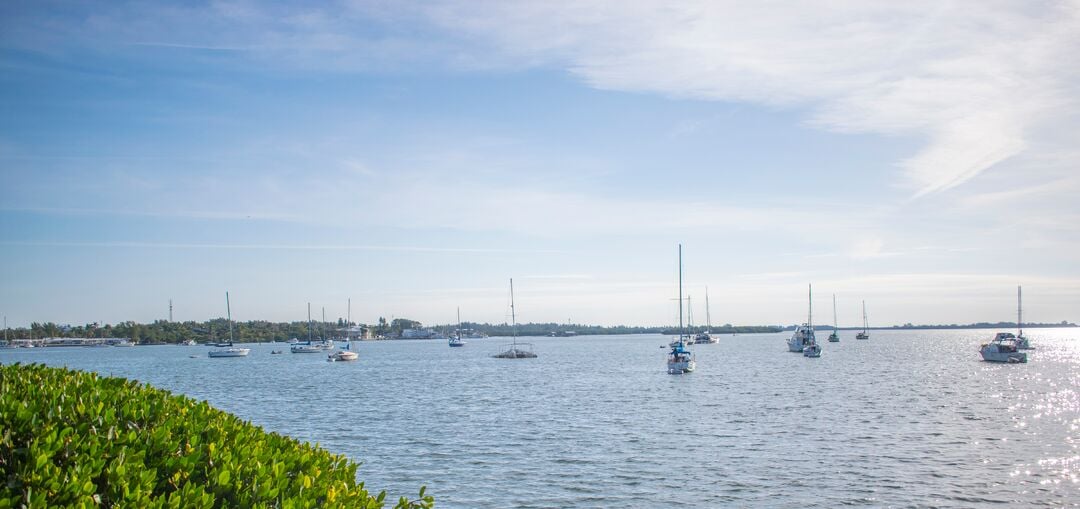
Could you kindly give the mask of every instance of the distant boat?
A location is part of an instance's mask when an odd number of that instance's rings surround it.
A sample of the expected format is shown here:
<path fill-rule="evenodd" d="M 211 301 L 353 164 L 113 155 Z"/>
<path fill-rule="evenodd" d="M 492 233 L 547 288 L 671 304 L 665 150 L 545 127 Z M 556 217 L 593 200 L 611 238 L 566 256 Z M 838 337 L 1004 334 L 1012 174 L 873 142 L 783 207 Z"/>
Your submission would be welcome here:
<path fill-rule="evenodd" d="M 1016 336 L 1016 344 L 1018 349 L 1025 350 L 1033 350 L 1034 348 L 1023 334 L 1022 329 L 1022 299 L 1021 286 L 1018 285 L 1017 294 L 1018 307 L 1017 311 L 1018 315 L 1017 322 L 1018 332 Z"/>
<path fill-rule="evenodd" d="M 797 326 L 792 336 L 788 341 L 789 351 L 798 353 L 802 353 L 808 345 L 816 343 L 815 333 L 812 324 L 812 302 L 811 304 L 811 311 L 808 315 L 808 321 L 801 326 Z M 810 291 L 812 296 L 812 288 Z"/>
<path fill-rule="evenodd" d="M 346 341 L 344 349 L 339 350 L 332 354 L 328 355 L 328 361 L 332 362 L 339 361 L 354 361 L 358 359 L 358 353 L 351 351 L 351 341 Z"/>
<path fill-rule="evenodd" d="M 194 339 L 189 339 L 180 343 L 181 345 L 186 346 L 196 346 L 197 344 Z"/>
<path fill-rule="evenodd" d="M 707 286 L 705 290 L 707 325 L 705 331 L 696 335 L 694 341 L 697 344 L 714 344 L 719 342 L 719 340 L 711 335 L 711 317 L 708 293 Z"/>
<path fill-rule="evenodd" d="M 867 340 L 871 337 L 868 331 L 868 323 L 865 302 L 865 300 L 862 301 L 863 321 L 863 328 L 861 332 L 857 333 L 856 338 L 858 340 Z"/>
<path fill-rule="evenodd" d="M 812 319 L 812 287 L 809 287 L 808 299 L 809 303 L 808 322 L 808 328 L 810 332 L 809 340 L 805 345 L 803 351 L 804 357 L 815 358 L 820 357 L 821 353 L 821 346 L 816 341 Z"/>
<path fill-rule="evenodd" d="M 337 361 L 354 361 L 358 359 L 358 353 L 351 351 L 351 340 L 347 329 L 351 323 L 351 298 L 348 304 L 348 309 L 346 323 L 346 338 L 344 348 L 328 356 L 328 361 L 332 362 Z"/>
<path fill-rule="evenodd" d="M 449 339 L 449 347 L 463 347 L 466 343 L 462 338 L 462 332 L 460 316 L 460 306 L 457 309 L 457 318 L 458 323 L 457 328 L 455 332 Z"/>
<path fill-rule="evenodd" d="M 682 261 L 682 247 L 680 243 L 678 247 L 679 277 L 679 322 L 678 339 L 671 343 L 670 350 L 667 356 L 667 372 L 670 374 L 683 374 L 693 372 L 696 368 L 696 361 L 694 353 L 687 348 L 687 343 L 689 336 L 685 331 L 683 327 L 683 313 L 682 270 L 683 266 Z"/>
<path fill-rule="evenodd" d="M 516 311 L 514 306 L 513 283 L 511 277 L 510 282 L 510 306 L 512 317 L 512 344 L 508 346 L 507 350 L 493 356 L 496 358 L 511 359 L 534 358 L 538 357 L 532 350 L 532 343 L 518 343 L 516 340 Z"/>
<path fill-rule="evenodd" d="M 319 353 L 332 350 L 334 345 L 332 341 L 321 340 L 317 342 L 312 340 L 312 324 L 310 314 L 310 303 L 308 303 L 308 338 L 306 342 L 296 342 L 291 344 L 290 349 L 290 353 Z"/>
<path fill-rule="evenodd" d="M 1000 332 L 995 335 L 994 340 L 980 346 L 980 352 L 984 361 L 1010 363 L 1026 363 L 1028 359 L 1026 352 L 1020 352 L 1016 341 L 1016 337 L 1012 333 L 1004 332 Z"/>
<path fill-rule="evenodd" d="M 228 292 L 226 292 L 227 308 L 227 313 L 229 329 L 229 342 L 224 345 L 219 344 L 220 349 L 208 351 L 208 357 L 213 358 L 240 357 L 246 357 L 250 353 L 250 349 L 246 348 L 233 347 L 233 328 L 231 318 L 231 307 Z"/>
<path fill-rule="evenodd" d="M 833 295 L 833 300 L 834 322 L 834 328 L 832 332 L 828 337 L 828 342 L 839 342 L 840 340 L 838 333 L 837 319 L 836 308 L 836 298 L 834 293 Z"/>

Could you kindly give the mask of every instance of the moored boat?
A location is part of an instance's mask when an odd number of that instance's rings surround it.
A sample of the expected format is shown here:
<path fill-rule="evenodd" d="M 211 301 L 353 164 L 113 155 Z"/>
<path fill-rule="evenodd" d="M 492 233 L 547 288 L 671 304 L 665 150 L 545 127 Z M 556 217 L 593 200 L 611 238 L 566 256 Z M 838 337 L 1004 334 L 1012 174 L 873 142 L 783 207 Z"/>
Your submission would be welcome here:
<path fill-rule="evenodd" d="M 1027 353 L 1019 351 L 1016 341 L 1016 336 L 1011 333 L 1005 332 L 1000 332 L 995 335 L 993 340 L 980 346 L 980 353 L 985 361 L 993 362 L 1012 363 L 1027 363 Z"/>
<path fill-rule="evenodd" d="M 233 346 L 233 328 L 231 318 L 231 307 L 228 292 L 226 292 L 227 308 L 227 315 L 229 327 L 229 341 L 227 344 L 219 345 L 219 348 L 208 352 L 208 357 L 213 358 L 246 357 L 250 353 L 250 349 L 237 347 Z"/>

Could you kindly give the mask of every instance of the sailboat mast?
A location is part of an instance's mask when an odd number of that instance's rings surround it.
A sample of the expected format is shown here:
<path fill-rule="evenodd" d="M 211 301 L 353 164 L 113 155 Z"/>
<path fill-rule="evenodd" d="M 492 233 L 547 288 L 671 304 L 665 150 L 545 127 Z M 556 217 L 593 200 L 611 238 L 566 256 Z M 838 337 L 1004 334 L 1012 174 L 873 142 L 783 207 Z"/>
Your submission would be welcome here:
<path fill-rule="evenodd" d="M 684 333 L 685 333 L 683 325 L 684 324 L 683 317 L 683 298 L 682 285 L 683 275 L 682 252 L 682 246 L 680 243 L 678 247 L 679 265 L 678 269 L 679 279 L 679 333 L 680 337 L 678 341 L 682 342 Z"/>
<path fill-rule="evenodd" d="M 833 299 L 834 321 L 834 330 L 835 332 L 838 328 L 837 316 L 836 307 L 836 298 L 834 293 L 833 295 Z"/>
<path fill-rule="evenodd" d="M 868 327 L 867 315 L 866 313 L 865 300 L 862 301 L 863 319 L 864 324 L 863 331 L 866 334 Z"/>
<path fill-rule="evenodd" d="M 231 319 L 231 308 L 229 300 L 229 294 L 230 293 L 226 292 L 227 302 L 227 314 L 229 329 L 229 340 L 230 346 L 232 346 L 233 338 L 233 327 Z"/>
<path fill-rule="evenodd" d="M 707 285 L 705 288 L 706 311 L 707 317 L 707 332 L 711 330 L 711 315 L 709 301 Z"/>
<path fill-rule="evenodd" d="M 459 340 L 461 337 L 461 332 L 462 326 L 461 328 L 460 311 L 460 306 L 458 306 L 457 309 L 457 328 L 456 335 Z"/>
<path fill-rule="evenodd" d="M 1019 284 L 1018 287 L 1017 295 L 1018 301 L 1018 317 L 1017 321 L 1018 331 L 1018 337 L 1022 337 L 1022 300 L 1021 287 Z"/>
<path fill-rule="evenodd" d="M 516 316 L 514 302 L 513 281 L 510 277 L 510 293 L 511 301 L 510 305 L 512 316 L 512 342 L 516 347 Z"/>
<path fill-rule="evenodd" d="M 325 307 L 321 307 L 322 315 L 321 314 L 322 320 L 320 326 L 320 339 L 325 341 L 326 328 L 325 311 Z"/>
<path fill-rule="evenodd" d="M 812 285 L 808 285 L 808 320 L 807 324 L 810 329 L 813 330 L 812 317 Z"/>
<path fill-rule="evenodd" d="M 312 342 L 312 333 L 311 310 L 310 301 L 307 305 L 308 325 L 308 343 Z"/>

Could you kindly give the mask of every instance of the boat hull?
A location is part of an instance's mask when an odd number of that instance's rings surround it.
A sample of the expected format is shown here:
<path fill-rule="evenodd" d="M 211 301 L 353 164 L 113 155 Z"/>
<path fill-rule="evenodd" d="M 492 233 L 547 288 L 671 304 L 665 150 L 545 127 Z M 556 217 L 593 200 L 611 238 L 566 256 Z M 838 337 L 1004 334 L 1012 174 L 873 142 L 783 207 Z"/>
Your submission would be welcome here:
<path fill-rule="evenodd" d="M 1009 363 L 1027 363 L 1028 359 L 1027 354 L 1023 352 L 1015 351 L 1005 348 L 1001 348 L 993 344 L 984 345 L 980 350 L 983 360 L 988 362 Z"/>
<path fill-rule="evenodd" d="M 692 359 L 687 361 L 669 361 L 667 367 L 668 374 L 685 374 L 693 372 L 696 368 L 696 362 Z"/>
<path fill-rule="evenodd" d="M 207 357 L 214 358 L 246 357 L 250 353 L 250 349 L 244 348 L 226 348 L 228 349 L 209 351 Z"/>

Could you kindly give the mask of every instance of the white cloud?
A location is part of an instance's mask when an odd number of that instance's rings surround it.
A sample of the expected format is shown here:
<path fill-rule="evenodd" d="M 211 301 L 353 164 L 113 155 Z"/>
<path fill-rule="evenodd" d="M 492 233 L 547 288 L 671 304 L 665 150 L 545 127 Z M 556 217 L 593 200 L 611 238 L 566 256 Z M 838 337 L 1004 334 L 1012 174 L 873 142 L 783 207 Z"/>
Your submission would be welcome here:
<path fill-rule="evenodd" d="M 615 90 L 657 92 L 673 96 L 810 108 L 809 122 L 824 129 L 922 137 L 926 147 L 900 163 L 907 184 L 919 195 L 948 190 L 1025 151 L 1035 126 L 1073 103 L 1077 87 L 1075 66 L 1066 65 L 1080 49 L 1080 9 L 1074 4 L 891 2 L 792 3 L 786 2 L 439 2 L 427 14 L 446 29 L 488 39 L 507 59 L 565 67 L 594 87 Z"/>

